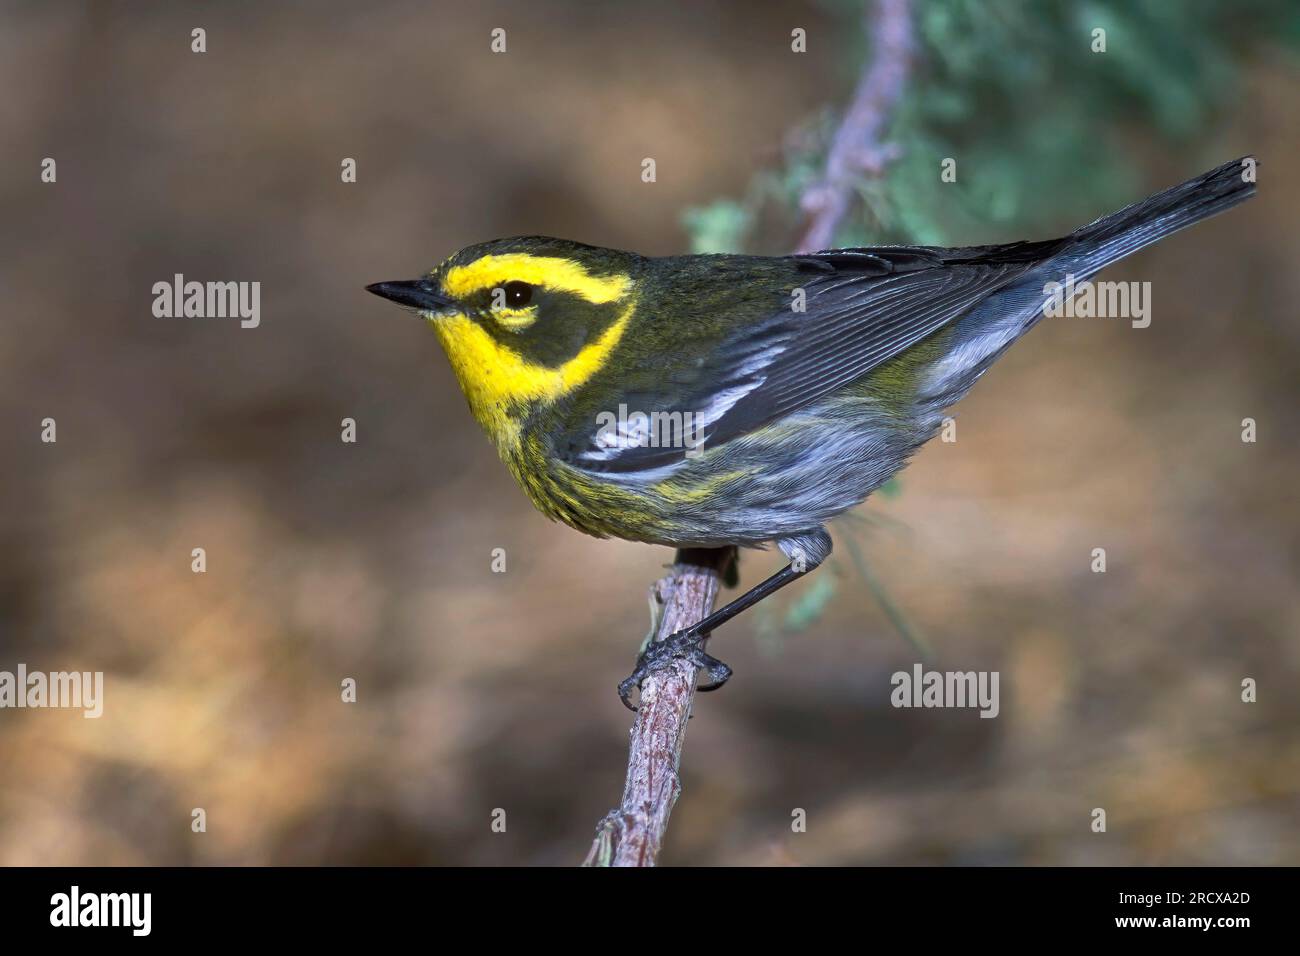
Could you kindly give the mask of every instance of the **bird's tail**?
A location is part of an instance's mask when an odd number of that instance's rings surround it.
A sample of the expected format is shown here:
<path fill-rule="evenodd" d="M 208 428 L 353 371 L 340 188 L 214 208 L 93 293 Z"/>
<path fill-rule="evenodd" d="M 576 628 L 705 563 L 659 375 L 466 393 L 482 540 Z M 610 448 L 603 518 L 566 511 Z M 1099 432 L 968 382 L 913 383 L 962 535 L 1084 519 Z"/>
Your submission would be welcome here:
<path fill-rule="evenodd" d="M 1177 231 L 1233 207 L 1254 195 L 1256 160 L 1248 155 L 1103 217 L 1056 242 L 1044 243 L 1044 258 L 1005 287 L 991 295 L 951 326 L 952 349 L 934 366 L 919 387 L 922 405 L 941 410 L 961 398 L 998 357 L 1041 319 L 1050 303 L 1059 304 L 1063 288 L 1076 289 L 1105 267 Z"/>
<path fill-rule="evenodd" d="M 1086 278 L 1102 268 L 1179 230 L 1231 208 L 1254 195 L 1257 163 L 1253 157 L 1248 156 L 1225 164 L 1200 176 L 1163 191 L 1078 229 L 1066 239 L 1054 259 L 1074 261 L 1087 275 L 1075 272 L 1077 279 Z"/>

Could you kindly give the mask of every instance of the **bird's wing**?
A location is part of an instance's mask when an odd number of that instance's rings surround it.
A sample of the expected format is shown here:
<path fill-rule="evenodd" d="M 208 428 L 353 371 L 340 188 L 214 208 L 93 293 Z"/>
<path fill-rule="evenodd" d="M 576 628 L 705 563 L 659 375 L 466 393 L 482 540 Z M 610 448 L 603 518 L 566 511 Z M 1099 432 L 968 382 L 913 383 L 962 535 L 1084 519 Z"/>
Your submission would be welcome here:
<path fill-rule="evenodd" d="M 969 308 L 1046 257 L 1056 243 L 1017 243 L 1009 245 L 953 249 L 906 247 L 842 250 L 798 257 L 793 261 L 807 274 L 805 311 L 786 308 L 735 329 L 689 367 L 666 372 L 653 388 L 623 395 L 624 404 L 647 415 L 691 412 L 697 440 L 706 448 L 715 447 L 812 403 L 853 382 L 963 315 Z M 637 420 L 625 431 L 587 429 L 586 438 L 557 451 L 578 468 L 605 473 L 627 473 L 661 468 L 682 461 L 686 448 L 646 444 L 645 423 Z"/>

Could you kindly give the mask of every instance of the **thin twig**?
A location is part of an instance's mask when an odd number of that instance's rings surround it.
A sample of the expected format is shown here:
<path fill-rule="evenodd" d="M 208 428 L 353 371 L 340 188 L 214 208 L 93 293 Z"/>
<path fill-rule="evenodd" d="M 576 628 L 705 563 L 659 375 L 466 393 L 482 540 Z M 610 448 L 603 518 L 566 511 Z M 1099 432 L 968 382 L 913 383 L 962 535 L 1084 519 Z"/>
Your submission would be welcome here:
<path fill-rule="evenodd" d="M 867 6 L 865 27 L 873 42 L 873 53 L 869 67 L 862 73 L 852 101 L 831 143 L 823 179 L 804 194 L 801 205 L 811 216 L 809 227 L 797 251 L 803 253 L 827 249 L 833 245 L 836 231 L 850 208 L 856 183 L 864 176 L 879 177 L 889 163 L 898 157 L 897 146 L 881 142 L 893 109 L 901 98 L 907 83 L 913 47 L 913 28 L 909 0 L 877 0 Z"/>
<path fill-rule="evenodd" d="M 655 866 L 671 812 L 681 791 L 679 768 L 685 731 L 695 697 L 696 668 L 684 660 L 676 660 L 648 676 L 641 687 L 640 704 L 631 733 L 627 775 L 621 804 L 601 820 L 584 866 Z M 906 81 L 912 45 L 912 27 L 908 0 L 876 0 L 870 5 L 865 27 L 876 42 L 872 62 L 862 75 L 854 98 L 831 145 L 824 180 L 805 194 L 802 207 L 813 215 L 799 252 L 828 248 L 850 206 L 855 180 L 865 172 L 878 175 L 895 154 L 891 148 L 878 142 L 892 108 L 900 98 Z M 735 555 L 734 548 L 680 550 L 670 573 L 653 586 L 662 610 L 654 640 L 660 640 L 705 618 L 714 608 L 722 576 Z"/>
<path fill-rule="evenodd" d="M 654 866 L 670 814 L 680 792 L 679 763 L 685 732 L 695 695 L 696 667 L 680 658 L 669 666 L 653 671 L 643 682 L 637 714 L 631 733 L 628 769 L 621 804 L 602 820 L 584 866 Z M 733 548 L 680 550 L 670 573 L 653 586 L 653 593 L 662 607 L 654 640 L 660 640 L 701 620 L 713 610 L 723 573 L 736 556 Z"/>

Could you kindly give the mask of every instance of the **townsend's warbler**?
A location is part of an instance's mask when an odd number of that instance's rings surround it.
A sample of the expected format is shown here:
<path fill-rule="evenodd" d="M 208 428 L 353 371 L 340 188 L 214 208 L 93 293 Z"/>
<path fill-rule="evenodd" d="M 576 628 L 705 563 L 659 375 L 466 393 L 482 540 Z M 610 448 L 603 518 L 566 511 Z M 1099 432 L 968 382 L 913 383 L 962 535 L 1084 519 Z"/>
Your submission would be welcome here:
<path fill-rule="evenodd" d="M 694 626 L 648 647 L 619 692 L 623 699 L 656 662 L 682 656 L 710 674 L 709 690 L 725 681 L 731 671 L 701 648 L 711 630 L 824 560 L 832 549 L 824 523 L 860 502 L 899 470 L 940 427 L 944 410 L 957 401 L 1007 348 L 1036 323 L 1070 276 L 1072 292 L 1106 265 L 1243 200 L 1254 194 L 1254 161 L 1248 158 L 1225 165 L 1055 240 L 960 248 L 896 246 L 834 250 L 795 256 L 697 255 L 655 258 L 543 237 L 503 239 L 464 248 L 418 280 L 371 284 L 369 291 L 414 309 L 432 324 L 475 416 L 530 499 L 542 513 L 589 534 L 680 547 L 755 546 L 774 541 L 792 563 Z"/>

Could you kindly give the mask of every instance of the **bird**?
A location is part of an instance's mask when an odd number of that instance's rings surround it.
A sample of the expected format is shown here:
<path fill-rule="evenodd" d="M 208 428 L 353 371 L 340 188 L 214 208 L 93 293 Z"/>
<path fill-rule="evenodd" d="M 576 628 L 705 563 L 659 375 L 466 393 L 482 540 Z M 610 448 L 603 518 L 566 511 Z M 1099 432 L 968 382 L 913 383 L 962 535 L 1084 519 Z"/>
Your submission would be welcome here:
<path fill-rule="evenodd" d="M 366 290 L 412 310 L 433 327 L 473 415 L 528 498 L 543 515 L 590 535 L 682 548 L 777 547 L 789 561 L 780 570 L 695 624 L 645 647 L 632 674 L 618 688 L 623 704 L 653 669 L 681 657 L 708 675 L 700 690 L 717 689 L 732 675 L 729 666 L 704 651 L 704 640 L 719 626 L 823 563 L 833 550 L 826 523 L 859 504 L 894 475 L 940 430 L 947 410 L 1068 291 L 1079 291 L 1104 267 L 1255 195 L 1256 159 L 1248 155 L 1105 216 L 1058 239 L 951 248 L 909 245 L 846 248 L 783 256 L 704 254 L 652 257 L 539 235 L 499 239 L 466 246 L 417 279 L 371 283 Z"/>

